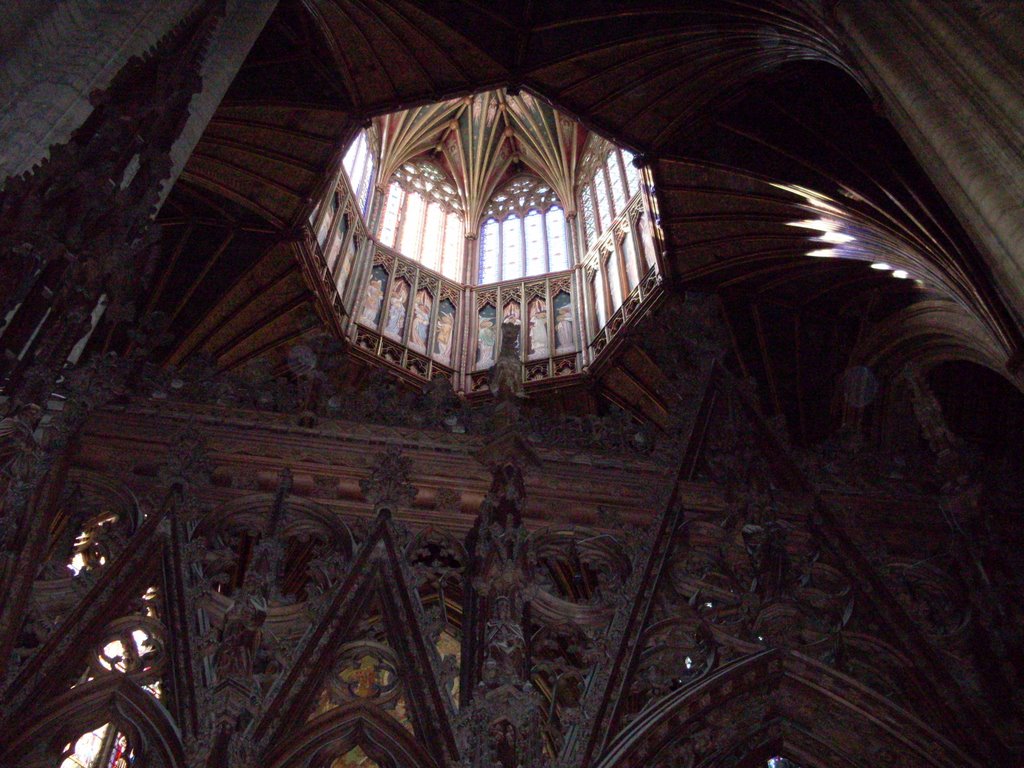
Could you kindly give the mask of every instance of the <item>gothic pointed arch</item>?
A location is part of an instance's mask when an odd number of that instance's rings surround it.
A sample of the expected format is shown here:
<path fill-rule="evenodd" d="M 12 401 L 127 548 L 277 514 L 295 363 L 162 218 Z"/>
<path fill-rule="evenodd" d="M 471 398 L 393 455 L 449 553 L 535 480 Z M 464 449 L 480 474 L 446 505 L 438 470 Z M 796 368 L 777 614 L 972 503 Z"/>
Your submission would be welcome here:
<path fill-rule="evenodd" d="M 385 637 L 393 654 L 394 673 L 411 682 L 404 687 L 410 724 L 439 765 L 458 754 L 452 727 L 453 705 L 439 678 L 437 651 L 425 642 L 422 616 L 417 597 L 411 592 L 412 580 L 389 515 L 382 514 L 360 548 L 346 575 L 322 596 L 314 624 L 299 643 L 292 660 L 269 693 L 269 704 L 263 717 L 253 723 L 250 734 L 258 744 L 271 745 L 290 735 L 314 713 L 319 694 L 337 672 L 358 621 L 372 604 L 378 608 Z"/>
<path fill-rule="evenodd" d="M 0 752 L 0 762 L 22 768 L 46 768 L 56 764 L 66 742 L 73 742 L 78 736 L 109 724 L 126 733 L 137 758 L 160 768 L 186 768 L 185 752 L 178 727 L 166 709 L 149 693 L 125 675 L 113 674 L 94 679 L 79 685 L 34 710 L 33 717 L 23 723 L 16 736 Z"/>
<path fill-rule="evenodd" d="M 304 768 L 320 764 L 323 760 L 343 755 L 354 747 L 360 747 L 372 759 L 380 764 L 397 768 L 438 768 L 434 758 L 404 727 L 372 705 L 360 702 L 352 702 L 344 706 L 330 710 L 307 723 L 299 730 L 291 734 L 283 747 L 276 748 L 269 753 L 266 764 L 270 768 Z"/>
<path fill-rule="evenodd" d="M 596 764 L 600 768 L 617 768 L 703 764 L 710 765 L 733 764 L 755 751 L 789 754 L 802 765 L 846 768 L 896 760 L 911 768 L 951 768 L 968 760 L 959 747 L 901 708 L 848 677 L 797 652 L 772 650 L 754 654 L 722 669 L 703 680 L 681 688 L 654 703 L 616 737 Z"/>

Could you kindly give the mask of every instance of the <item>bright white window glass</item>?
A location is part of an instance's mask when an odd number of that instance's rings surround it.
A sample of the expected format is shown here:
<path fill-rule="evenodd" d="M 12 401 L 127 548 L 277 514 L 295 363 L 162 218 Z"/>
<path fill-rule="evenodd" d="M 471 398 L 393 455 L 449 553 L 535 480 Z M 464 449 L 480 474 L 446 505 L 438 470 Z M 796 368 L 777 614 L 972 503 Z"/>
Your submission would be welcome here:
<path fill-rule="evenodd" d="M 612 217 L 608 196 L 608 192 L 603 171 L 599 170 L 595 177 L 595 194 L 599 216 L 601 230 L 605 231 L 611 223 Z"/>
<path fill-rule="evenodd" d="M 498 281 L 500 273 L 499 268 L 499 250 L 500 246 L 499 225 L 495 219 L 489 219 L 483 226 L 481 232 L 479 276 L 479 283 L 484 284 Z"/>
<path fill-rule="evenodd" d="M 502 236 L 501 253 L 502 259 L 501 280 L 517 279 L 523 275 L 523 271 L 521 247 L 521 222 L 518 216 L 512 215 L 502 223 Z"/>
<path fill-rule="evenodd" d="M 450 279 L 457 280 L 461 279 L 460 269 L 462 250 L 464 242 L 464 236 L 462 223 L 457 214 L 451 212 L 446 215 L 445 236 L 441 272 Z"/>
<path fill-rule="evenodd" d="M 630 290 L 631 290 L 639 283 L 639 272 L 637 264 L 637 257 L 633 233 L 627 232 L 621 243 Z"/>
<path fill-rule="evenodd" d="M 550 271 L 559 271 L 569 269 L 568 254 L 566 243 L 565 218 L 562 209 L 557 206 L 550 209 L 546 215 L 546 221 L 549 267 Z"/>
<path fill-rule="evenodd" d="M 348 177 L 354 187 L 361 175 L 367 153 L 367 139 L 365 131 L 359 133 L 350 145 L 343 159 L 343 166 Z"/>
<path fill-rule="evenodd" d="M 634 155 L 626 150 L 622 150 L 623 163 L 626 171 L 626 175 L 630 197 L 635 195 L 640 191 L 641 183 L 640 170 L 633 165 Z"/>
<path fill-rule="evenodd" d="M 418 193 L 407 194 L 398 250 L 403 254 L 412 258 L 418 258 L 420 251 L 425 204 L 422 196 Z"/>
<path fill-rule="evenodd" d="M 427 208 L 425 226 L 423 232 L 423 238 L 420 261 L 425 266 L 430 269 L 439 270 L 442 244 L 444 219 L 440 206 L 436 203 L 431 203 Z"/>
<path fill-rule="evenodd" d="M 96 763 L 100 755 L 109 723 L 78 738 L 74 743 L 73 752 L 61 763 L 61 768 L 92 768 Z"/>
<path fill-rule="evenodd" d="M 585 232 L 588 245 L 593 243 L 597 234 L 597 230 L 593 205 L 593 198 L 590 186 L 588 185 L 583 188 L 581 196 L 584 225 Z"/>
<path fill-rule="evenodd" d="M 595 274 L 593 284 L 597 315 L 599 329 L 604 327 L 607 321 L 608 314 L 607 311 L 603 275 L 599 269 Z"/>
<path fill-rule="evenodd" d="M 611 194 L 614 205 L 615 213 L 620 213 L 625 209 L 626 201 L 626 195 L 623 184 L 622 174 L 619 167 L 619 160 L 617 151 L 613 151 L 608 154 L 606 161 L 606 167 L 611 187 Z"/>
<path fill-rule="evenodd" d="M 547 271 L 546 264 L 545 242 L 543 220 L 543 215 L 538 211 L 532 211 L 524 218 L 526 251 L 527 275 L 532 276 L 542 274 Z"/>
<path fill-rule="evenodd" d="M 359 202 L 360 210 L 365 218 L 367 214 L 375 166 L 375 162 L 372 154 L 368 152 L 366 165 L 357 190 L 356 191 L 356 197 Z"/>
<path fill-rule="evenodd" d="M 382 244 L 389 247 L 395 247 L 398 220 L 404 196 L 404 192 L 397 183 L 392 183 L 389 187 L 384 213 L 381 220 L 379 239 Z"/>

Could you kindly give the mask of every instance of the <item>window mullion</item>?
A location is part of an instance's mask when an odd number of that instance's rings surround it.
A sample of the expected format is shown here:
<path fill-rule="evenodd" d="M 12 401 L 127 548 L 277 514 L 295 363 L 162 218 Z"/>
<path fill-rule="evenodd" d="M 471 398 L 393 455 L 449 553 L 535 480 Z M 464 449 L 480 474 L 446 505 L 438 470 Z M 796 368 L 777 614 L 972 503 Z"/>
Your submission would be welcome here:
<path fill-rule="evenodd" d="M 520 228 L 521 258 L 521 262 L 520 277 L 525 278 L 527 273 L 527 246 L 525 230 L 526 216 L 522 215 L 519 219 Z"/>
<path fill-rule="evenodd" d="M 497 226 L 498 236 L 497 265 L 497 281 L 501 282 L 504 277 L 503 273 L 504 253 L 504 219 L 499 221 Z"/>
<path fill-rule="evenodd" d="M 544 261 L 545 267 L 544 272 L 547 273 L 551 272 L 550 254 L 548 246 L 548 241 L 547 218 L 549 210 L 541 214 L 542 243 L 544 251 Z"/>

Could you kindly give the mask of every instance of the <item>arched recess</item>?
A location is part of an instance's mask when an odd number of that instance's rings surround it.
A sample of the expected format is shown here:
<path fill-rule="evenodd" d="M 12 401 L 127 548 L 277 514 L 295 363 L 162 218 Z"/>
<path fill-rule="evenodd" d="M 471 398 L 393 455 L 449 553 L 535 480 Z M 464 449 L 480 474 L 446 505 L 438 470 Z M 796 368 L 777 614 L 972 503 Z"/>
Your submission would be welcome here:
<path fill-rule="evenodd" d="M 291 736 L 285 745 L 271 752 L 264 764 L 270 768 L 307 768 L 320 765 L 330 757 L 340 757 L 358 745 L 374 761 L 388 768 L 436 768 L 436 764 L 425 749 L 393 718 L 376 707 L 360 702 L 353 703 L 333 709 L 310 721 L 306 727 Z"/>
<path fill-rule="evenodd" d="M 748 656 L 668 695 L 645 710 L 613 739 L 596 765 L 601 768 L 646 768 L 681 765 L 752 765 L 774 754 L 786 755 L 805 768 L 861 768 L 868 765 L 899 765 L 909 768 L 949 768 L 980 765 L 913 715 L 836 670 L 795 652 L 774 649 Z"/>
<path fill-rule="evenodd" d="M 958 303 L 949 299 L 934 298 L 918 302 L 888 318 L 865 339 L 851 357 L 851 364 L 869 367 L 882 381 L 895 377 L 908 363 L 927 370 L 941 363 L 959 360 L 978 364 L 1006 377 L 1006 366 L 1011 352 L 981 319 Z M 1018 375 L 1011 383 L 1024 392 L 1024 378 Z"/>
<path fill-rule="evenodd" d="M 129 732 L 129 737 L 141 758 L 139 764 L 161 768 L 185 768 L 185 754 L 179 731 L 166 709 L 151 695 L 124 675 L 111 673 L 79 685 L 31 712 L 20 722 L 9 724 L 3 734 L 6 744 L 0 754 L 0 765 L 22 768 L 52 768 L 59 763 L 59 756 L 64 745 L 78 736 L 112 722 L 121 730 Z"/>

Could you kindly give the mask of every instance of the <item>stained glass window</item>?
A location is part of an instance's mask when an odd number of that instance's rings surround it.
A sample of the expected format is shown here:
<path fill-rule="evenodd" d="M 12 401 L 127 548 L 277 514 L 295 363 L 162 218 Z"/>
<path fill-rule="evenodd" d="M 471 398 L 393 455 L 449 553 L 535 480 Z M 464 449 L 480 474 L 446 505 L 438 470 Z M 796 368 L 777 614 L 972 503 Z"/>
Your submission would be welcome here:
<path fill-rule="evenodd" d="M 461 279 L 462 270 L 463 240 L 462 208 L 455 187 L 437 167 L 427 162 L 405 163 L 393 177 L 378 228 L 378 239 L 383 245 L 395 248 L 404 255 L 420 262 L 427 268 L 438 271 L 453 279 Z"/>
<path fill-rule="evenodd" d="M 362 215 L 366 215 L 373 183 L 373 178 L 375 167 L 375 160 L 370 147 L 369 137 L 365 129 L 357 135 L 350 145 L 343 159 L 343 167 Z"/>
<path fill-rule="evenodd" d="M 521 249 L 521 233 L 520 220 L 518 216 L 512 215 L 502 223 L 501 258 L 502 269 L 501 280 L 513 279 L 522 276 L 523 272 Z"/>
<path fill-rule="evenodd" d="M 552 207 L 545 216 L 548 252 L 548 271 L 561 271 L 569 268 L 569 260 L 566 239 L 565 217 L 561 207 Z"/>
<path fill-rule="evenodd" d="M 135 763 L 135 753 L 126 736 L 122 732 L 113 731 L 109 723 L 87 733 L 65 746 L 59 768 L 131 768 Z"/>
<path fill-rule="evenodd" d="M 543 274 L 568 268 L 569 253 L 566 238 L 564 213 L 552 189 L 538 177 L 525 176 L 515 179 L 494 195 L 485 211 L 485 219 L 481 229 L 479 266 L 477 276 L 478 283 L 487 283 Z M 501 232 L 500 243 L 490 236 L 489 229 L 492 222 L 497 222 Z"/>
<path fill-rule="evenodd" d="M 378 237 L 381 243 L 389 247 L 394 247 L 399 217 L 405 194 L 399 185 L 393 183 L 389 188 L 388 196 L 385 205 L 384 213 L 381 218 L 381 223 Z"/>
<path fill-rule="evenodd" d="M 446 277 L 456 280 L 462 280 L 461 272 L 464 240 L 464 235 L 462 221 L 455 212 L 449 212 L 446 217 L 445 230 L 441 271 Z"/>
<path fill-rule="evenodd" d="M 591 187 L 588 185 L 583 188 L 581 196 L 582 204 L 582 211 L 586 238 L 588 245 L 593 243 L 597 235 L 597 227 L 595 217 Z"/>
<path fill-rule="evenodd" d="M 433 204 L 427 207 L 425 226 L 423 232 L 423 239 L 420 262 L 431 269 L 439 270 L 441 250 L 443 246 L 444 228 L 443 214 L 439 205 Z"/>
<path fill-rule="evenodd" d="M 618 152 L 614 150 L 607 155 L 606 162 L 606 167 L 611 188 L 612 201 L 614 205 L 614 210 L 616 214 L 621 213 L 625 208 L 627 202 L 622 175 L 619 165 L 619 159 Z"/>
<path fill-rule="evenodd" d="M 634 166 L 633 162 L 635 156 L 627 150 L 622 150 L 622 155 L 623 163 L 625 168 L 630 198 L 639 192 L 641 185 L 640 170 Z"/>
<path fill-rule="evenodd" d="M 500 265 L 498 256 L 500 251 L 500 244 L 499 223 L 494 219 L 488 219 L 481 229 L 480 244 L 479 282 L 484 283 L 494 282 L 500 279 Z"/>
<path fill-rule="evenodd" d="M 599 170 L 595 177 L 594 184 L 600 228 L 603 233 L 610 225 L 613 218 L 609 200 L 607 187 L 603 172 Z"/>
<path fill-rule="evenodd" d="M 531 276 L 541 274 L 546 271 L 546 248 L 543 217 L 539 211 L 532 211 L 524 219 L 526 255 L 526 275 Z"/>
<path fill-rule="evenodd" d="M 423 221 L 426 212 L 423 197 L 418 193 L 413 193 L 406 196 L 403 219 L 401 223 L 401 232 L 398 247 L 400 252 L 412 258 L 422 257 L 420 246 L 422 241 L 423 227 Z"/>

